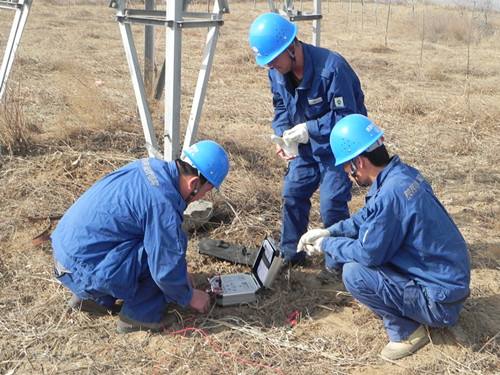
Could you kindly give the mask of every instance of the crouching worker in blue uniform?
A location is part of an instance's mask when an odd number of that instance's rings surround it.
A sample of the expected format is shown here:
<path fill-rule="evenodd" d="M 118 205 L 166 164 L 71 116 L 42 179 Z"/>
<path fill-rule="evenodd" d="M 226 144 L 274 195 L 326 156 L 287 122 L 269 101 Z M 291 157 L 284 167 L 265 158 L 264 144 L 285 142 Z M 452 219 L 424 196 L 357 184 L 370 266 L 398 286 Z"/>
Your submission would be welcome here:
<path fill-rule="evenodd" d="M 215 142 L 206 140 L 199 142 L 184 150 L 181 159 L 169 162 L 152 158 L 135 161 L 113 172 L 99 180 L 74 203 L 64 215 L 51 237 L 54 253 L 56 278 L 74 294 L 69 303 L 71 307 L 96 314 L 117 312 L 116 299 L 123 300 L 117 324 L 117 332 L 124 333 L 140 330 L 161 331 L 166 324 L 164 314 L 169 303 L 188 306 L 200 312 L 207 312 L 210 302 L 209 295 L 201 290 L 193 289 L 187 269 L 186 258 L 187 238 L 182 229 L 183 213 L 188 204 L 201 198 L 214 187 L 218 189 L 229 171 L 228 156 L 222 147 Z"/>
<path fill-rule="evenodd" d="M 349 217 L 348 202 L 351 198 L 351 183 L 341 166 L 335 166 L 334 157 L 330 148 L 329 139 L 332 129 L 339 120 L 348 114 L 359 113 L 366 115 L 364 97 L 358 77 L 346 60 L 337 53 L 302 42 L 297 39 L 297 25 L 275 13 L 267 13 L 259 16 L 252 24 L 249 33 L 249 44 L 255 54 L 257 64 L 268 67 L 268 75 L 273 97 L 274 115 L 272 126 L 275 134 L 271 137 L 276 143 L 276 154 L 289 163 L 284 180 L 282 193 L 283 203 L 280 247 L 287 261 L 294 265 L 304 263 L 306 252 L 296 252 L 299 239 L 307 230 L 312 196 L 319 186 L 320 206 L 320 213 L 323 224 L 328 227 L 339 221 Z"/>
<path fill-rule="evenodd" d="M 353 297 L 368 307 L 382 319 L 390 341 L 380 354 L 384 359 L 395 360 L 410 355 L 428 343 L 429 339 L 425 327 L 444 327 L 454 325 L 469 293 L 470 273 L 470 260 L 465 241 L 452 219 L 434 194 L 432 188 L 417 170 L 405 164 L 396 156 L 390 158 L 383 143 L 382 132 L 371 120 L 361 115 L 350 115 L 341 120 L 331 132 L 331 145 L 338 165 L 342 165 L 356 183 L 362 186 L 371 186 L 366 197 L 365 206 L 350 218 L 325 229 L 313 229 L 302 236 L 299 245 L 313 252 L 320 252 L 324 254 L 326 266 L 333 272 L 341 269 L 344 285 Z"/>

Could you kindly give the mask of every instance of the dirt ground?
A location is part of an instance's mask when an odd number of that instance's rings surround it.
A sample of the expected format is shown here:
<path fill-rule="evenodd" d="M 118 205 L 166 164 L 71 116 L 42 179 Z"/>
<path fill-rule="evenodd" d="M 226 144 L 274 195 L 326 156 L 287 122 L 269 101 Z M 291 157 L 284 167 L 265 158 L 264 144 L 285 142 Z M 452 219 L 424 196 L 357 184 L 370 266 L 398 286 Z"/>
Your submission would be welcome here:
<path fill-rule="evenodd" d="M 283 374 L 336 373 L 367 374 L 500 373 L 499 354 L 500 311 L 500 219 L 499 189 L 500 17 L 496 13 L 429 6 L 392 5 L 388 23 L 385 3 L 324 1 L 321 45 L 340 52 L 351 62 L 362 82 L 370 115 L 385 131 L 389 150 L 422 171 L 462 232 L 470 248 L 473 269 L 471 291 L 457 327 L 431 331 L 432 343 L 415 355 L 395 363 L 386 363 L 377 356 L 387 341 L 380 319 L 340 290 L 339 285 L 321 284 L 316 277 L 321 268 L 321 258 L 314 258 L 311 265 L 282 272 L 270 291 L 263 293 L 257 303 L 229 308 L 213 307 L 207 316 L 182 311 L 177 325 L 163 334 L 116 334 L 114 317 L 93 318 L 66 310 L 69 293 L 53 279 L 50 243 L 32 239 L 49 231 L 72 202 L 99 177 L 129 161 L 147 155 L 115 14 L 104 2 L 81 4 L 75 1 L 35 0 L 9 83 L 9 95 L 0 112 L 0 374 L 55 373 Z M 269 141 L 272 106 L 265 70 L 258 68 L 247 45 L 247 30 L 253 18 L 267 10 L 267 2 L 232 3 L 221 33 L 200 127 L 200 138 L 211 138 L 225 145 L 233 166 L 220 194 L 212 194 L 216 212 L 211 222 L 190 235 L 188 261 L 199 285 L 205 288 L 208 276 L 249 269 L 198 255 L 197 244 L 202 237 L 223 239 L 248 246 L 257 246 L 265 236 L 279 234 L 281 177 L 286 167 L 275 155 Z M 187 122 L 206 29 L 185 29 L 183 36 L 182 124 Z M 0 47 L 3 52 L 12 18 L 12 13 L 0 9 Z M 158 135 L 162 130 L 163 103 L 151 101 Z M 362 205 L 365 190 L 356 189 L 350 206 L 353 212 Z M 319 227 L 318 200 L 315 196 L 310 226 Z M 301 39 L 310 41 L 310 24 L 299 23 Z M 135 26 L 137 48 L 142 51 L 142 27 Z M 163 51 L 164 37 L 158 28 L 157 45 Z M 298 311 L 298 324 L 291 324 L 288 317 Z M 206 9 L 206 3 L 194 5 L 194 9 Z M 158 69 L 161 65 L 161 50 L 157 55 Z M 311 3 L 304 2 L 304 10 L 312 9 Z"/>

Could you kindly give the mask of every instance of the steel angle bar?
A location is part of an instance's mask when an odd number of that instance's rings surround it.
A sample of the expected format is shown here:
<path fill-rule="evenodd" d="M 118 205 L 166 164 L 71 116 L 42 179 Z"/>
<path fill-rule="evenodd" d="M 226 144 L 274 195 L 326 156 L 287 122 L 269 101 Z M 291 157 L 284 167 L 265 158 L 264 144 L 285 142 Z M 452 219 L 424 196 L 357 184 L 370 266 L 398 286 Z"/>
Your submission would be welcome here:
<path fill-rule="evenodd" d="M 292 22 L 297 21 L 309 20 L 313 20 L 322 19 L 322 14 L 318 13 L 316 9 L 314 9 L 314 13 L 309 13 L 291 9 L 289 9 L 285 11 L 280 11 L 280 15 L 281 14 L 286 17 Z M 315 3 L 320 1 L 316 0 L 315 2 Z"/>
<path fill-rule="evenodd" d="M 152 118 L 149 109 L 144 85 L 140 70 L 139 62 L 133 39 L 133 37 L 130 24 L 119 23 L 120 31 L 131 76 L 134 91 L 145 138 L 147 151 L 150 157 L 158 157 L 158 146 L 154 131 Z"/>
<path fill-rule="evenodd" d="M 160 18 L 164 20 L 166 19 L 166 11 L 164 10 L 157 10 L 129 9 L 125 9 L 123 13 L 127 16 L 132 16 L 137 17 L 135 16 L 145 17 L 156 18 Z"/>
<path fill-rule="evenodd" d="M 300 21 L 317 20 L 322 19 L 322 15 L 318 14 L 300 14 L 298 15 L 290 15 L 289 17 L 290 21 L 294 22 L 296 21 Z"/>
<path fill-rule="evenodd" d="M 23 7 L 24 1 L 22 0 L 17 1 L 5 0 L 0 0 L 0 8 L 5 9 L 13 9 L 13 10 L 17 9 L 21 9 Z"/>
<path fill-rule="evenodd" d="M 224 21 L 220 20 L 185 20 L 179 23 L 179 28 L 202 28 L 207 27 L 220 26 L 219 27 L 223 25 Z"/>
<path fill-rule="evenodd" d="M 278 11 L 278 9 L 274 1 L 275 0 L 268 0 L 268 3 L 270 11 L 273 12 L 277 13 Z"/>
<path fill-rule="evenodd" d="M 166 11 L 156 10 L 125 9 L 124 8 L 123 15 L 117 16 L 117 20 L 120 22 L 129 23 L 136 23 L 155 26 L 171 26 L 172 21 L 166 21 Z"/>
<path fill-rule="evenodd" d="M 4 93 L 6 90 L 7 80 L 11 70 L 16 52 L 30 11 L 32 0 L 4 1 L 0 0 L 0 4 L 3 5 L 2 8 L 15 9 L 15 14 L 12 26 L 9 35 L 1 66 L 0 67 L 0 99 L 2 98 Z"/>
<path fill-rule="evenodd" d="M 155 98 L 156 100 L 160 100 L 162 96 L 164 91 L 165 73 L 166 68 L 165 65 L 166 62 L 164 60 L 157 83 L 155 91 Z"/>
<path fill-rule="evenodd" d="M 224 13 L 229 13 L 230 11 L 229 7 L 228 0 L 216 0 L 216 3 L 218 7 L 218 9 L 217 13 L 220 15 Z M 214 10 L 215 8 L 215 3 L 214 5 Z M 215 14 L 215 9 L 214 12 Z"/>
<path fill-rule="evenodd" d="M 165 47 L 166 60 L 165 91 L 164 155 L 164 160 L 173 160 L 180 155 L 180 113 L 181 81 L 181 59 L 182 37 L 182 30 L 177 23 L 182 19 L 183 5 L 181 1 L 167 1 L 167 21 L 176 21 L 166 28 Z"/>
<path fill-rule="evenodd" d="M 312 21 L 312 43 L 315 47 L 320 45 L 320 20 L 322 19 L 321 10 L 321 0 L 314 0 L 314 13 L 304 13 L 300 11 L 289 10 L 285 11 L 280 11 L 280 15 L 281 14 L 286 17 L 292 22 L 307 21 Z"/>
<path fill-rule="evenodd" d="M 154 157 L 161 158 L 161 154 L 158 150 L 158 144 L 155 136 L 152 118 L 147 101 L 143 78 L 141 76 L 139 60 L 133 38 L 132 30 L 130 25 L 119 21 L 123 15 L 125 10 L 125 0 L 120 0 L 116 1 L 114 0 L 110 3 L 110 7 L 117 8 L 117 19 L 119 23 L 119 28 L 132 81 L 133 88 L 135 95 L 138 109 L 146 143 L 146 148 L 150 157 Z"/>
<path fill-rule="evenodd" d="M 312 26 L 313 30 L 312 31 L 312 44 L 316 46 L 320 46 L 321 28 L 321 0 L 313 0 L 313 11 L 315 15 L 319 15 L 320 17 L 316 19 L 313 19 Z"/>
<path fill-rule="evenodd" d="M 172 27 L 175 22 L 177 28 L 198 28 L 211 27 L 215 24 L 222 26 L 224 21 L 220 20 L 215 21 L 205 20 L 185 20 L 181 22 L 176 22 L 164 20 L 152 19 L 141 18 L 129 17 L 117 17 L 118 21 L 122 23 L 135 24 L 139 24 L 155 26 L 163 26 Z"/>
<path fill-rule="evenodd" d="M 125 16 L 118 16 L 116 17 L 118 22 L 122 23 L 133 24 L 139 24 L 155 26 L 170 26 L 174 23 L 172 21 L 168 21 L 154 18 L 139 17 L 133 16 L 132 17 L 123 15 Z"/>
<path fill-rule="evenodd" d="M 322 18 L 321 11 L 321 0 L 313 0 L 313 13 L 308 13 L 293 9 L 294 7 L 293 0 L 283 0 L 283 9 L 278 10 L 275 0 L 268 0 L 269 7 L 272 12 L 278 13 L 287 18 L 292 22 L 305 21 L 312 21 L 312 44 L 316 46 L 320 46 L 320 32 L 321 26 L 320 22 Z"/>
<path fill-rule="evenodd" d="M 154 31 L 154 26 L 146 25 L 144 32 L 144 78 L 145 88 L 148 93 L 150 92 L 153 84 L 154 76 L 154 71 L 155 51 L 154 47 L 155 43 Z M 145 0 L 145 10 L 155 10 L 155 0 Z"/>
<path fill-rule="evenodd" d="M 222 18 L 217 14 L 205 12 L 183 12 L 183 17 L 188 18 L 202 18 L 212 20 L 221 20 Z"/>
<path fill-rule="evenodd" d="M 14 9 L 16 8 L 21 9 L 26 2 L 28 2 L 28 0 L 0 0 L 0 8 L 7 8 Z M 30 3 L 32 2 L 30 1 L 29 1 Z"/>
<path fill-rule="evenodd" d="M 117 9 L 116 18 L 119 24 L 123 42 L 133 82 L 133 86 L 137 101 L 150 156 L 158 157 L 157 144 L 154 134 L 151 117 L 146 99 L 144 82 L 140 73 L 136 49 L 133 42 L 131 23 L 140 23 L 149 25 L 166 27 L 165 47 L 165 62 L 162 69 L 162 76 L 159 81 L 156 93 L 157 98 L 161 97 L 161 90 L 165 92 L 164 127 L 164 148 L 163 158 L 167 160 L 173 160 L 180 155 L 181 147 L 180 127 L 182 32 L 182 28 L 192 28 L 209 27 L 208 31 L 200 70 L 194 96 L 193 103 L 184 141 L 184 145 L 190 145 L 196 135 L 214 55 L 219 32 L 219 26 L 223 25 L 222 14 L 230 11 L 226 0 L 215 0 L 213 13 L 206 12 L 183 12 L 184 1 L 167 1 L 167 11 L 153 10 L 125 9 L 125 0 L 112 0 L 110 6 Z"/>
<path fill-rule="evenodd" d="M 215 53 L 216 46 L 219 34 L 219 26 L 215 25 L 208 30 L 203 56 L 202 62 L 193 99 L 193 103 L 191 111 L 184 141 L 183 148 L 189 147 L 193 142 L 196 136 L 198 129 L 204 101 L 206 95 L 206 91 Z M 214 7 L 214 13 L 221 11 L 219 2 L 216 0 Z"/>
<path fill-rule="evenodd" d="M 124 15 L 130 17 L 134 17 L 153 18 L 165 21 L 166 19 L 166 10 L 153 10 L 131 9 L 124 9 Z M 221 18 L 217 15 L 212 13 L 204 12 L 183 12 L 181 17 L 188 18 L 203 18 L 209 20 L 217 20 Z"/>
<path fill-rule="evenodd" d="M 195 17 L 190 15 L 194 19 L 183 19 L 179 21 L 167 20 L 164 12 L 157 11 L 156 15 L 150 14 L 154 11 L 132 10 L 127 10 L 123 16 L 117 16 L 117 21 L 123 23 L 133 23 L 157 26 L 165 26 L 172 28 L 175 22 L 177 28 L 194 28 L 211 27 L 215 25 L 222 25 L 223 23 L 222 19 L 214 19 L 203 14 L 204 20 L 201 15 Z"/>

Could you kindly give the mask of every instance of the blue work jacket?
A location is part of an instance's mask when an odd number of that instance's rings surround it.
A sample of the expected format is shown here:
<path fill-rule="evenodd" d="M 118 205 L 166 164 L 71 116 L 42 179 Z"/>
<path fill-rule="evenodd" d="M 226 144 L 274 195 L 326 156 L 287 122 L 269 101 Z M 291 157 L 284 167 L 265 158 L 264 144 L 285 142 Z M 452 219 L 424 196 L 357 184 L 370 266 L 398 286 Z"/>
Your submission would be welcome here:
<path fill-rule="evenodd" d="M 367 194 L 365 206 L 349 219 L 339 222 L 328 228 L 332 236 L 324 239 L 321 246 L 325 254 L 327 265 L 329 261 L 340 263 L 356 262 L 369 267 L 383 266 L 392 268 L 396 272 L 406 275 L 423 287 L 429 297 L 436 302 L 451 303 L 462 300 L 468 296 L 470 279 L 470 260 L 465 241 L 452 219 L 434 194 L 431 187 L 417 170 L 401 162 L 395 155 L 389 163 L 379 174 Z"/>
<path fill-rule="evenodd" d="M 326 157 L 330 160 L 333 156 L 329 142 L 330 134 L 336 122 L 347 115 L 356 113 L 368 115 L 364 104 L 364 97 L 358 77 L 345 59 L 339 54 L 323 48 L 313 46 L 302 42 L 304 61 L 304 73 L 301 81 L 295 89 L 290 78 L 290 73 L 283 75 L 274 69 L 269 69 L 268 75 L 273 96 L 274 118 L 271 124 L 276 135 L 281 137 L 284 131 L 289 129 L 298 124 L 306 122 L 311 143 L 299 145 L 299 154 L 305 156 L 313 155 L 322 159 Z"/>
<path fill-rule="evenodd" d="M 151 158 L 133 162 L 115 171 L 99 180 L 76 201 L 65 214 L 51 236 L 55 259 L 63 266 L 75 275 L 86 290 L 94 290 L 124 299 L 133 298 L 140 278 L 148 272 L 165 296 L 167 302 L 171 301 L 185 306 L 191 301 L 192 289 L 188 281 L 186 260 L 187 238 L 181 227 L 186 204 L 179 191 L 179 175 L 175 162 L 167 162 Z"/>

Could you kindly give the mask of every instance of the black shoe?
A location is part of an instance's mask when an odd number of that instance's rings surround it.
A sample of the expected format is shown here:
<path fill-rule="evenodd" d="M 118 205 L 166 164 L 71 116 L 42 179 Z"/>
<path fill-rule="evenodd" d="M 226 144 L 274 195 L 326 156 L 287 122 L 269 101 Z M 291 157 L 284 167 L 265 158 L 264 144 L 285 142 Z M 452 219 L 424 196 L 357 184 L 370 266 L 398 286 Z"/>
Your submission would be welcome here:
<path fill-rule="evenodd" d="M 121 306 L 115 304 L 110 309 L 92 300 L 83 300 L 73 294 L 69 302 L 68 301 L 68 306 L 73 310 L 86 312 L 92 315 L 99 316 L 111 315 L 115 315 L 120 312 Z"/>
<path fill-rule="evenodd" d="M 292 256 L 287 259 L 285 259 L 284 264 L 289 266 L 290 267 L 301 266 L 305 266 L 307 263 L 307 254 L 305 251 L 301 251 L 296 253 Z"/>
<path fill-rule="evenodd" d="M 177 317 L 173 314 L 168 314 L 162 321 L 157 323 L 145 322 L 138 321 L 124 315 L 125 314 L 120 313 L 119 318 L 117 322 L 117 332 L 121 334 L 125 334 L 140 331 L 161 332 L 170 326 L 178 322 Z"/>

